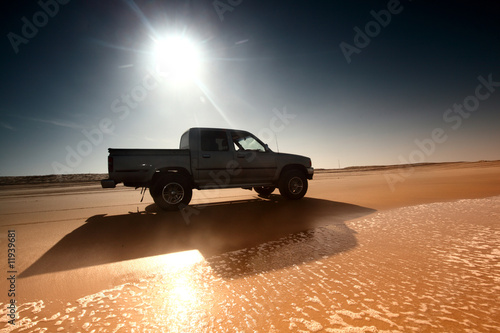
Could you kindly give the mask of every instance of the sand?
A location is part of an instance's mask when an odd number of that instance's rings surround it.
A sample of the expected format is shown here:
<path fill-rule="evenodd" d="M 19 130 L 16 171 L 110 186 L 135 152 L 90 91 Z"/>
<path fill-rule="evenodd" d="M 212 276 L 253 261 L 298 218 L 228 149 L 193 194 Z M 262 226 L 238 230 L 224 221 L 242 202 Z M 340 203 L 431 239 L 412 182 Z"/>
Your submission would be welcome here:
<path fill-rule="evenodd" d="M 141 203 L 139 191 L 125 188 L 103 189 L 93 182 L 44 185 L 5 185 L 0 188 L 1 234 L 16 230 L 16 325 L 8 324 L 6 272 L 2 286 L 2 331 L 77 331 L 128 332 L 132 331 L 199 332 L 482 332 L 498 332 L 500 326 L 500 162 L 425 164 L 408 170 L 389 167 L 318 171 L 305 199 L 294 202 L 284 200 L 276 193 L 268 198 L 260 198 L 253 192 L 238 189 L 195 192 L 190 209 L 181 213 L 160 213 L 147 193 Z M 7 248 L 7 238 L 2 236 L 0 247 Z"/>

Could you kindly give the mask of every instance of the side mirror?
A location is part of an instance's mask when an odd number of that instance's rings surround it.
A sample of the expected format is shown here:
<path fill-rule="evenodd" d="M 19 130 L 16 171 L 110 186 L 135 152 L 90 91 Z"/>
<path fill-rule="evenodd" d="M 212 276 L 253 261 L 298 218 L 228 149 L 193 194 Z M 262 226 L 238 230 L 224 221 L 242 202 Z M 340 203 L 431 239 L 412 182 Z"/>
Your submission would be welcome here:
<path fill-rule="evenodd" d="M 265 151 L 268 152 L 270 151 L 270 149 L 268 145 L 269 144 L 264 144 Z"/>

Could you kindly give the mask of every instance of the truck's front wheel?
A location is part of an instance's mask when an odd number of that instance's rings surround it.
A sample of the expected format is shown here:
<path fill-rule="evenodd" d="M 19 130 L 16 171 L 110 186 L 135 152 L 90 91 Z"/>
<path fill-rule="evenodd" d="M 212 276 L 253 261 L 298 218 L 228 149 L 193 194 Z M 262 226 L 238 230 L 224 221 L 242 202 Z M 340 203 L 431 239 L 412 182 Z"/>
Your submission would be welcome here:
<path fill-rule="evenodd" d="M 284 172 L 281 176 L 279 180 L 279 190 L 281 195 L 288 199 L 300 199 L 306 194 L 308 187 L 308 182 L 303 172 L 299 170 L 289 170 Z"/>
<path fill-rule="evenodd" d="M 189 181 L 185 176 L 166 174 L 159 177 L 150 188 L 150 193 L 156 204 L 164 210 L 177 210 L 189 204 L 192 197 L 192 189 Z"/>

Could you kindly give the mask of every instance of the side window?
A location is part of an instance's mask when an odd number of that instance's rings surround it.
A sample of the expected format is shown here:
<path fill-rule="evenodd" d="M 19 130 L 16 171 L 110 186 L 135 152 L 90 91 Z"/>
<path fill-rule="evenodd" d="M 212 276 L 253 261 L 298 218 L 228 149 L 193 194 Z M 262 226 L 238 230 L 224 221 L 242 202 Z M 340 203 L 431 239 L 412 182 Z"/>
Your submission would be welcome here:
<path fill-rule="evenodd" d="M 226 132 L 219 130 L 201 130 L 201 151 L 228 151 L 229 149 Z"/>
<path fill-rule="evenodd" d="M 233 131 L 231 134 L 234 146 L 236 151 L 252 151 L 265 152 L 266 150 L 264 146 L 252 135 L 246 132 L 240 132 Z"/>

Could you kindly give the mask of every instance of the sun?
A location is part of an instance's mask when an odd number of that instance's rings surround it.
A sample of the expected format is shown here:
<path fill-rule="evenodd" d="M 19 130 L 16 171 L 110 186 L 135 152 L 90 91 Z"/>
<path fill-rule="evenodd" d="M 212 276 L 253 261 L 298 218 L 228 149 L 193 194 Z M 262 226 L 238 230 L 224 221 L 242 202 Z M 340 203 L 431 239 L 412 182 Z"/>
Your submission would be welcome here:
<path fill-rule="evenodd" d="M 200 67 L 200 54 L 195 44 L 185 37 L 175 36 L 156 41 L 155 46 L 154 54 L 156 70 L 168 79 L 179 81 L 191 80 L 197 77 Z"/>

